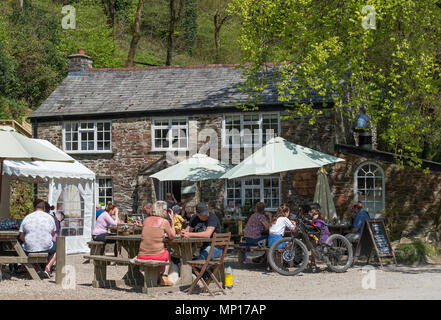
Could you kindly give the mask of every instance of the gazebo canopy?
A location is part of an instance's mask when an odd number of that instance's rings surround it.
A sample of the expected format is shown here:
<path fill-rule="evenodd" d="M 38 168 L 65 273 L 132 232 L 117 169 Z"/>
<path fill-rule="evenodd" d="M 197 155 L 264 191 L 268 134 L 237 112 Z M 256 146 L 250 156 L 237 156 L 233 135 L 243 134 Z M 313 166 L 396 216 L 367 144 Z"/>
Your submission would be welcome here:
<path fill-rule="evenodd" d="M 68 155 L 46 140 L 38 139 L 31 139 L 45 148 L 51 149 L 55 153 L 59 153 L 61 157 L 69 157 L 73 162 L 58 162 L 36 161 L 5 160 L 4 163 L 3 174 L 5 174 L 22 178 L 40 178 L 46 180 L 46 181 L 52 178 L 61 179 L 66 179 L 70 178 L 72 179 L 95 180 L 95 173 Z"/>

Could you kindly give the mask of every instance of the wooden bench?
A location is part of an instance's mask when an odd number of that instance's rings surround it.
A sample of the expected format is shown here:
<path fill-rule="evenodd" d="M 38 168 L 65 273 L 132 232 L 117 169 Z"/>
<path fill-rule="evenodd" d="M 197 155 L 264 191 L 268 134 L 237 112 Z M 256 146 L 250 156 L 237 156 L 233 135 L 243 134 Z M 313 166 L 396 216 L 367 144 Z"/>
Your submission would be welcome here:
<path fill-rule="evenodd" d="M 97 241 L 90 241 L 87 243 L 90 249 L 90 255 L 104 255 L 105 249 L 105 242 Z"/>
<path fill-rule="evenodd" d="M 30 254 L 26 257 L 12 256 L 1 256 L 0 259 L 0 264 L 30 264 L 47 263 L 47 259 L 48 255 L 47 253 L 28 253 Z"/>
<path fill-rule="evenodd" d="M 248 258 L 247 256 L 249 252 L 254 251 L 262 251 L 266 252 L 270 249 L 268 248 L 263 248 L 258 246 L 245 244 L 246 243 L 242 243 L 238 244 L 234 244 L 233 247 L 234 248 L 238 251 L 238 260 L 239 264 L 246 264 L 250 262 L 248 262 Z"/>
<path fill-rule="evenodd" d="M 118 265 L 134 265 L 138 266 L 140 271 L 144 273 L 143 286 L 142 293 L 152 293 L 152 288 L 157 287 L 157 282 L 158 268 L 169 264 L 168 262 L 145 260 L 145 261 L 120 257 L 116 257 L 101 255 L 86 255 L 83 257 L 94 261 L 94 278 L 91 285 L 96 288 L 109 287 L 113 287 L 124 284 L 132 285 L 138 281 L 133 281 L 137 275 L 131 275 L 127 278 L 122 280 L 107 280 L 107 265 L 114 262 Z"/>
<path fill-rule="evenodd" d="M 140 267 L 140 271 L 144 273 L 144 285 L 141 291 L 146 294 L 154 292 L 154 287 L 158 287 L 157 282 L 158 272 L 158 268 L 165 266 L 170 264 L 167 262 L 161 261 L 145 260 L 141 260 L 135 259 L 132 263 Z"/>

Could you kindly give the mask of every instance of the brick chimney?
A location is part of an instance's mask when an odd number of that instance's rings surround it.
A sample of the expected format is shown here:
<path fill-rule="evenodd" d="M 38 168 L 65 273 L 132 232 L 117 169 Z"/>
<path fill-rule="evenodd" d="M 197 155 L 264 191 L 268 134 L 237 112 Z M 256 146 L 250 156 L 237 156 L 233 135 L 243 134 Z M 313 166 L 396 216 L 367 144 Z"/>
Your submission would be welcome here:
<path fill-rule="evenodd" d="M 68 56 L 68 71 L 69 73 L 76 72 L 82 72 L 89 68 L 93 68 L 93 62 L 92 58 L 86 55 L 84 50 L 80 49 L 77 54 L 75 54 Z"/>

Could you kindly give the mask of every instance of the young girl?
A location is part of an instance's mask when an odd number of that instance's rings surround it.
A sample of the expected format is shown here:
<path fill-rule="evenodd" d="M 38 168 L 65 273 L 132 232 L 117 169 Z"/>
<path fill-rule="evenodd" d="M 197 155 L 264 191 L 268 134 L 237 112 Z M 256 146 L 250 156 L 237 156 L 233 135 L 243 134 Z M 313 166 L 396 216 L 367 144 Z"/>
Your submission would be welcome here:
<path fill-rule="evenodd" d="M 277 241 L 283 237 L 286 228 L 292 231 L 295 231 L 295 223 L 293 224 L 288 218 L 290 211 L 286 205 L 281 205 L 278 209 L 276 214 L 272 217 L 269 230 L 268 245 L 270 247 Z M 277 248 L 282 248 L 285 246 L 282 244 Z"/>

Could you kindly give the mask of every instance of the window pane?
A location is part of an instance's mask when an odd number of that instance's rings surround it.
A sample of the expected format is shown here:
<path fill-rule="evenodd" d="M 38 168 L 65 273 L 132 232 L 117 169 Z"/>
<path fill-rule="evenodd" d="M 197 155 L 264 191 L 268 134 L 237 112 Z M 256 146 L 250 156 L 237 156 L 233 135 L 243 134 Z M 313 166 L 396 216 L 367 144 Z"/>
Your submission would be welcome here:
<path fill-rule="evenodd" d="M 104 122 L 104 128 L 106 131 L 110 131 L 111 127 L 110 128 L 111 123 L 110 122 L 106 122 L 105 124 Z"/>

